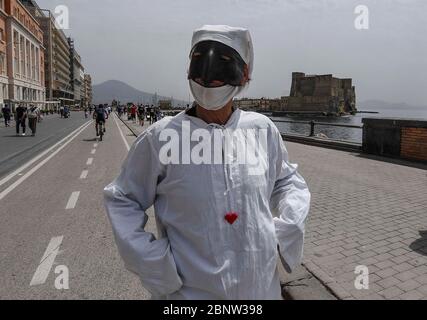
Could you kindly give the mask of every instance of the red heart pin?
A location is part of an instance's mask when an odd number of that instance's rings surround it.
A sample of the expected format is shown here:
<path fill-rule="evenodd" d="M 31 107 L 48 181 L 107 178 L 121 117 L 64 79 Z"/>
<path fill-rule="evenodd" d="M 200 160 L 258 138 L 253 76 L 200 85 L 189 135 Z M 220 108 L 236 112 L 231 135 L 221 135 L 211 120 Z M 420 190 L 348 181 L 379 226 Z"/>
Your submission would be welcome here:
<path fill-rule="evenodd" d="M 238 214 L 234 212 L 229 212 L 231 213 L 227 213 L 225 217 L 225 221 L 226 219 L 227 221 L 230 225 L 234 224 L 234 223 L 238 218 Z"/>

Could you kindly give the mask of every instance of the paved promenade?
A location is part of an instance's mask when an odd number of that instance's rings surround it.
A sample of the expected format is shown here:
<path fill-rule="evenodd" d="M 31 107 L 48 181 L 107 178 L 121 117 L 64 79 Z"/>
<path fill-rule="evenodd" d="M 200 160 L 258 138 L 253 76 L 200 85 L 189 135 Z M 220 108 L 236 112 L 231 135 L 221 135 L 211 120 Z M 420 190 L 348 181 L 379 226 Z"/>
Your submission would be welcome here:
<path fill-rule="evenodd" d="M 368 158 L 355 154 L 299 144 L 287 143 L 292 161 L 299 163 L 301 172 L 308 182 L 313 196 L 312 209 L 308 223 L 304 264 L 317 277 L 329 286 L 340 299 L 427 299 L 427 166 L 412 167 Z M 356 278 L 355 269 L 359 265 L 366 265 L 369 270 L 369 290 L 356 290 L 354 283 Z"/>
<path fill-rule="evenodd" d="M 294 143 L 286 142 L 291 161 L 299 164 L 300 171 L 307 181 L 312 193 L 312 208 L 307 227 L 304 264 L 307 268 L 311 272 L 340 299 L 427 299 L 427 166 L 413 164 L 405 162 L 393 163 L 381 158 L 368 158 L 359 154 L 340 151 Z M 368 267 L 369 275 L 369 289 L 358 290 L 354 287 L 356 278 L 355 269 L 360 265 Z M 142 132 L 142 128 L 127 121 L 138 132 Z"/>

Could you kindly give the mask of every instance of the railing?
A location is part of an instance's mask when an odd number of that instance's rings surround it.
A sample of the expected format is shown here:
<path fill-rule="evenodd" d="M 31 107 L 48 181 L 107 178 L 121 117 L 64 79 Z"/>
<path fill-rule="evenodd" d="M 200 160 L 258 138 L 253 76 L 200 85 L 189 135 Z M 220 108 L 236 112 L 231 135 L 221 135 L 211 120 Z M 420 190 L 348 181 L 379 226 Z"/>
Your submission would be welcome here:
<path fill-rule="evenodd" d="M 340 124 L 312 121 L 300 121 L 286 120 L 282 120 L 270 119 L 274 122 L 280 123 L 284 123 L 303 124 L 310 125 L 310 133 L 309 137 L 314 137 L 315 135 L 315 126 L 317 125 L 324 126 L 328 126 L 341 127 L 350 128 L 363 129 L 363 125 L 358 125 Z"/>

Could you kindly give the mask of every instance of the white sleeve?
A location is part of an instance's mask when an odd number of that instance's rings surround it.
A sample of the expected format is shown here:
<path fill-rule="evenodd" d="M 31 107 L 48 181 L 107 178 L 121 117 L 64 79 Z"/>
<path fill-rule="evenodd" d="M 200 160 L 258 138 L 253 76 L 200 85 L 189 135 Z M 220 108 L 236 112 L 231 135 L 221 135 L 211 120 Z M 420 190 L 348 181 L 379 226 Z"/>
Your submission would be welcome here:
<path fill-rule="evenodd" d="M 155 297 L 165 296 L 181 289 L 182 282 L 177 270 L 168 239 L 164 238 L 156 240 L 154 234 L 144 231 L 148 218 L 145 211 L 153 205 L 156 194 L 157 185 L 161 172 L 161 166 L 157 153 L 151 143 L 149 134 L 145 133 L 135 142 L 123 166 L 118 178 L 104 189 L 105 204 L 119 251 L 127 269 L 139 275 L 143 285 Z"/>
<path fill-rule="evenodd" d="M 297 171 L 298 166 L 290 163 L 287 150 L 278 130 L 275 135 L 278 140 L 277 152 L 276 167 L 276 179 L 275 186 L 270 201 L 270 205 L 272 212 L 275 217 L 274 220 L 281 258 L 287 271 L 290 272 L 296 268 L 301 262 L 303 254 L 303 250 L 305 230 L 305 222 L 309 213 L 311 197 L 308 187 L 304 179 Z"/>

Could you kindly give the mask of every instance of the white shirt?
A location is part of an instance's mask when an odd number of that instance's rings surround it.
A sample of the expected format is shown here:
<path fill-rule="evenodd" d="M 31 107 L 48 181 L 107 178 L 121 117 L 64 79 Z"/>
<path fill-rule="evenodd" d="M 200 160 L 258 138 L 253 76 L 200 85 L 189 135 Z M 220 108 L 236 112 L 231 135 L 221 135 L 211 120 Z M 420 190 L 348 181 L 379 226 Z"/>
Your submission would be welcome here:
<path fill-rule="evenodd" d="M 304 180 L 297 171 L 297 166 L 289 163 L 286 149 L 279 131 L 268 118 L 259 114 L 235 110 L 226 126 L 210 125 L 199 119 L 183 112 L 173 118 L 167 117 L 152 126 L 137 139 L 123 165 L 121 173 L 115 181 L 104 189 L 105 203 L 120 253 L 128 269 L 139 275 L 144 287 L 150 291 L 154 298 L 167 299 L 239 299 L 281 299 L 280 283 L 277 268 L 279 257 L 278 248 L 287 265 L 292 269 L 300 264 L 303 250 L 305 221 L 310 208 L 310 193 Z M 261 173 L 252 174 L 247 165 L 234 163 L 204 164 L 163 164 L 161 160 L 162 149 L 169 143 L 174 146 L 177 142 L 162 142 L 162 133 L 173 130 L 179 134 L 179 142 L 183 143 L 187 137 L 183 127 L 189 127 L 191 135 L 198 129 L 203 129 L 213 137 L 218 130 L 225 135 L 234 130 L 264 130 L 267 134 L 267 160 Z M 153 205 L 160 236 L 158 240 L 144 229 L 148 218 L 145 211 Z M 237 147 L 246 143 L 249 135 L 240 135 L 236 142 Z M 236 214 L 237 218 L 232 225 L 224 217 L 230 217 L 230 213 Z M 192 151 L 197 142 L 193 141 L 190 146 Z"/>

